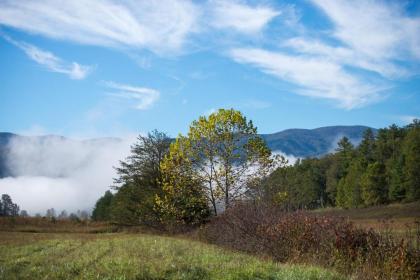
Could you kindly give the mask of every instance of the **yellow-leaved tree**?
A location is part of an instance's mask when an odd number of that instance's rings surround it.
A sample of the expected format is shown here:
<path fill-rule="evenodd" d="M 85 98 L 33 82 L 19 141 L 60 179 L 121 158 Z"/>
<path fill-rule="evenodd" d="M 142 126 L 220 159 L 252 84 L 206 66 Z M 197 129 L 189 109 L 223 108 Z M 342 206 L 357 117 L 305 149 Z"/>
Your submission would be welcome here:
<path fill-rule="evenodd" d="M 240 112 L 233 109 L 221 109 L 207 116 L 202 116 L 191 124 L 187 136 L 178 135 L 176 141 L 172 143 L 168 154 L 161 163 L 164 181 L 163 195 L 157 198 L 157 206 L 168 215 L 180 219 L 187 217 L 186 213 L 192 209 L 197 213 L 206 213 L 203 209 L 203 202 L 211 207 L 213 214 L 217 215 L 221 208 L 229 208 L 234 201 L 247 199 L 257 194 L 260 181 L 264 179 L 272 169 L 276 161 L 262 138 L 258 136 L 256 127 Z"/>

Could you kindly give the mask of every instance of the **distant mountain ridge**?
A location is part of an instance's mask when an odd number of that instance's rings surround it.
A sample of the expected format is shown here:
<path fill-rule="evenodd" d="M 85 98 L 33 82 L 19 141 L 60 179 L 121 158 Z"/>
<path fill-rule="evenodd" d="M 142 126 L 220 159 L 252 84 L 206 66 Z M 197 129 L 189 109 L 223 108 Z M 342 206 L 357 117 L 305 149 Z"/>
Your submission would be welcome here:
<path fill-rule="evenodd" d="M 321 156 L 333 151 L 339 139 L 345 136 L 351 140 L 355 144 L 359 143 L 365 130 L 370 128 L 375 132 L 378 130 L 366 126 L 356 125 L 354 126 L 331 126 L 312 129 L 289 129 L 279 132 L 271 134 L 261 134 L 261 136 L 266 142 L 272 151 L 280 151 L 288 155 L 292 155 L 296 157 L 314 157 Z"/>
<path fill-rule="evenodd" d="M 334 150 L 338 140 L 344 136 L 348 137 L 353 143 L 357 144 L 361 139 L 364 131 L 370 127 L 365 126 L 331 126 L 327 127 L 322 127 L 314 129 L 288 129 L 280 132 L 269 134 L 261 134 L 261 136 L 266 142 L 268 146 L 272 151 L 281 152 L 287 155 L 298 157 L 315 157 L 324 155 Z M 5 132 L 0 132 L 0 178 L 13 176 L 8 163 L 8 154 L 10 150 L 10 144 L 13 139 L 21 141 L 28 141 L 43 142 L 47 143 L 52 140 L 64 140 L 67 144 L 76 143 L 90 145 L 100 145 L 106 143 L 122 141 L 120 138 L 97 138 L 85 140 L 74 140 L 61 136 L 52 135 L 38 136 L 23 136 L 16 134 Z M 375 133 L 377 129 L 371 128 Z"/>

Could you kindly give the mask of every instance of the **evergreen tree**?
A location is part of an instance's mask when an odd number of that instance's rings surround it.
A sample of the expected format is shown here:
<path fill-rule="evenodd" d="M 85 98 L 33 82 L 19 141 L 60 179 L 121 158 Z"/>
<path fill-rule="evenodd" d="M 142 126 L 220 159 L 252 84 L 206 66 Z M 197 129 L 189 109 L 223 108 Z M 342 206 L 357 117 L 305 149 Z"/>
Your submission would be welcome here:
<path fill-rule="evenodd" d="M 386 186 L 386 182 L 385 169 L 384 165 L 378 162 L 374 162 L 376 163 L 369 164 L 365 173 L 361 178 L 360 182 L 362 190 L 362 197 L 365 204 L 369 206 L 372 205 L 377 205 L 385 203 L 387 198 L 388 190 L 383 186 Z"/>
<path fill-rule="evenodd" d="M 350 165 L 354 155 L 354 146 L 347 137 L 343 137 L 337 144 L 336 152 L 337 162 L 336 170 L 330 170 L 330 171 L 335 171 L 335 174 L 329 174 L 335 176 L 335 178 L 331 178 L 329 183 L 334 183 L 336 190 L 336 205 L 342 207 L 347 207 L 348 195 L 349 190 L 346 190 L 347 185 L 344 179 L 347 174 Z M 332 181 L 331 179 L 336 179 Z"/>
<path fill-rule="evenodd" d="M 344 167 L 347 168 L 350 162 L 353 157 L 354 153 L 354 147 L 353 145 L 347 137 L 344 137 L 340 139 L 340 140 L 337 144 L 337 146 L 336 151 L 339 156 L 341 160 L 344 164 Z"/>
<path fill-rule="evenodd" d="M 296 190 L 296 199 L 298 204 L 298 208 L 309 208 L 309 209 L 318 207 L 323 206 L 325 199 L 325 183 L 323 177 L 320 173 L 319 161 L 316 159 L 306 159 L 296 166 L 296 172 L 301 175 L 296 176 L 295 186 Z"/>
<path fill-rule="evenodd" d="M 405 156 L 401 155 L 396 160 L 392 161 L 392 165 L 390 167 L 389 172 L 390 177 L 388 197 L 389 201 L 394 202 L 398 201 L 402 201 L 406 196 L 405 184 L 404 165 L 404 157 Z"/>
<path fill-rule="evenodd" d="M 409 130 L 405 139 L 403 149 L 403 153 L 405 160 L 405 183 L 406 197 L 409 201 L 420 199 L 420 120 L 414 120 L 413 123 L 408 126 Z"/>
<path fill-rule="evenodd" d="M 372 129 L 368 128 L 370 129 L 365 130 L 362 140 L 358 148 L 359 153 L 358 157 L 362 159 L 362 164 L 366 164 L 372 163 L 375 159 L 375 147 L 376 149 L 375 142 L 375 137 L 373 133 Z"/>
<path fill-rule="evenodd" d="M 360 185 L 360 179 L 362 176 L 364 169 L 361 160 L 355 158 L 351 163 L 348 169 L 346 176 L 341 179 L 339 183 L 339 188 L 337 198 L 337 205 L 344 208 L 350 208 L 357 207 L 362 204 Z"/>
<path fill-rule="evenodd" d="M 328 198 L 332 206 L 334 206 L 337 204 L 338 188 L 339 180 L 343 173 L 343 171 L 337 156 L 335 155 L 329 155 L 330 161 L 329 166 L 326 170 L 326 193 L 327 191 Z"/>

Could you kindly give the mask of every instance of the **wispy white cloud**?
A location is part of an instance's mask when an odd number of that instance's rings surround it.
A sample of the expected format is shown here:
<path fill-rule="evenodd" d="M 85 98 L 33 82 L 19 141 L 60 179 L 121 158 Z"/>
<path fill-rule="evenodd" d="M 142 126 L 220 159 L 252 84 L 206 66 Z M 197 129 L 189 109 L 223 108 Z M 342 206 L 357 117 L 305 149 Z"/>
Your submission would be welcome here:
<path fill-rule="evenodd" d="M 359 0 L 355 1 L 333 0 L 312 0 L 329 18 L 335 26 L 332 35 L 354 49 L 371 57 L 379 59 L 388 58 L 394 58 L 401 55 L 402 50 L 408 51 L 405 55 L 412 55 L 420 59 L 420 18 L 413 18 L 404 14 L 404 6 L 396 2 L 392 3 L 383 1 L 369 1 Z"/>
<path fill-rule="evenodd" d="M 408 71 L 402 67 L 388 60 L 376 60 L 373 58 L 367 57 L 363 54 L 351 48 L 343 46 L 331 46 L 319 40 L 313 40 L 301 37 L 296 37 L 288 40 L 283 43 L 283 46 L 289 47 L 301 54 L 310 55 L 314 57 L 319 57 L 330 60 L 337 64 L 351 66 L 374 72 L 379 74 L 384 77 L 393 79 L 396 78 L 405 77 L 409 75 Z"/>
<path fill-rule="evenodd" d="M 6 25 L 53 38 L 69 40 L 84 44 L 88 44 L 104 46 L 136 48 L 144 48 L 156 52 L 175 51 L 181 48 L 185 41 L 188 34 L 195 31 L 197 18 L 200 11 L 192 1 L 184 0 L 138 1 L 113 1 L 109 0 L 99 1 L 82 0 L 78 1 L 65 1 L 43 0 L 35 1 L 24 0 L 20 1 L 0 1 L 0 24 Z"/>
<path fill-rule="evenodd" d="M 115 92 L 109 94 L 115 97 L 120 98 L 134 100 L 136 101 L 135 109 L 144 110 L 148 109 L 158 100 L 160 96 L 160 92 L 154 89 L 142 87 L 137 87 L 129 85 L 121 84 L 109 81 L 105 81 L 104 85 L 113 90 L 115 90 Z"/>
<path fill-rule="evenodd" d="M 355 1 L 333 0 L 311 0 L 315 5 L 321 9 L 333 24 L 330 36 L 342 43 L 343 47 L 340 48 L 328 47 L 331 54 L 345 63 L 354 65 L 361 68 L 376 72 L 388 78 L 398 78 L 409 73 L 396 64 L 402 62 L 410 63 L 410 60 L 420 60 L 420 18 L 408 16 L 404 11 L 404 5 L 399 2 L 371 1 L 359 0 Z M 324 50 L 318 48 L 313 44 L 310 48 L 307 41 L 307 47 L 302 50 L 309 50 L 315 52 Z"/>
<path fill-rule="evenodd" d="M 129 53 L 144 48 L 156 54 L 179 53 L 202 47 L 215 37 L 216 49 L 223 52 L 228 48 L 235 48 L 229 54 L 236 62 L 252 64 L 262 70 L 298 87 L 297 93 L 304 95 L 337 101 L 339 106 L 350 109 L 362 106 L 379 100 L 385 96 L 381 91 L 388 88 L 383 86 L 418 73 L 420 56 L 420 17 L 407 14 L 403 3 L 377 0 L 366 1 L 362 0 L 349 1 L 341 0 L 310 0 L 330 22 L 331 26 L 324 30 L 314 30 L 303 21 L 296 5 L 281 5 L 273 1 L 219 0 L 198 1 L 186 0 L 138 1 L 129 0 L 77 1 L 30 0 L 12 1 L 0 1 L 0 24 L 56 39 L 61 39 L 86 44 L 129 49 Z M 45 65 L 57 65 L 55 56 L 30 47 L 33 59 L 45 61 Z M 84 68 L 75 62 L 65 68 L 75 78 L 83 76 Z M 148 58 L 132 55 L 144 69 L 152 64 Z M 268 27 L 283 34 L 272 33 L 268 39 L 262 31 Z M 265 40 L 257 41 L 248 39 L 260 34 Z M 283 64 L 279 65 L 269 62 L 271 58 Z M 235 31 L 234 36 L 219 31 Z M 220 32 L 222 37 L 213 36 L 215 32 Z M 49 68 L 62 70 L 62 66 Z M 281 37 L 281 42 L 272 43 Z"/>
<path fill-rule="evenodd" d="M 296 93 L 303 95 L 313 97 L 329 99 L 337 102 L 340 107 L 350 109 L 367 104 L 379 98 L 379 92 L 382 88 L 380 86 L 364 82 L 344 71 L 340 65 L 324 59 L 294 56 L 279 52 L 274 52 L 253 48 L 243 48 L 239 49 L 234 49 L 230 52 L 230 56 L 236 61 L 240 63 L 250 64 L 267 73 L 300 86 Z"/>
<path fill-rule="evenodd" d="M 39 64 L 45 67 L 50 71 L 64 74 L 68 76 L 72 79 L 84 79 L 90 73 L 92 68 L 91 66 L 87 66 L 74 62 L 69 63 L 56 56 L 52 53 L 41 49 L 33 45 L 29 44 L 25 42 L 19 42 L 7 36 L 3 36 L 7 41 L 16 46 L 25 52 L 28 57 Z"/>
<path fill-rule="evenodd" d="M 52 38 L 72 41 L 85 44 L 132 49 L 146 49 L 158 54 L 177 53 L 182 52 L 186 45 L 192 46 L 195 44 L 188 44 L 192 36 L 199 33 L 207 34 L 215 29 L 232 30 L 247 35 L 252 35 L 261 31 L 274 17 L 279 16 L 280 12 L 266 4 L 251 5 L 243 1 L 234 1 L 218 0 L 203 2 L 195 2 L 191 0 L 170 0 L 150 1 L 114 0 L 92 1 L 87 0 L 69 1 L 40 0 L 36 1 L 27 0 L 15 1 L 0 1 L 0 24 L 20 29 Z"/>
<path fill-rule="evenodd" d="M 256 48 L 237 48 L 230 51 L 230 56 L 238 62 L 250 64 L 269 74 L 273 75 L 282 80 L 296 85 L 298 94 L 314 97 L 335 100 L 339 106 L 349 109 L 363 106 L 386 97 L 385 90 L 390 88 L 393 81 L 418 73 L 418 62 L 420 58 L 420 18 L 408 16 L 405 12 L 402 4 L 380 1 L 311 0 L 316 7 L 320 8 L 332 23 L 331 29 L 326 32 L 311 32 L 310 26 L 306 26 L 304 31 L 300 35 L 283 40 L 277 50 L 267 50 Z M 362 72 L 358 70 L 369 71 L 372 75 Z"/>
<path fill-rule="evenodd" d="M 272 19 L 280 14 L 280 12 L 266 5 L 251 6 L 241 1 L 235 1 L 218 0 L 214 1 L 210 1 L 208 6 L 210 11 L 211 17 L 210 25 L 216 28 L 229 28 L 242 33 L 251 34 L 259 33 Z"/>

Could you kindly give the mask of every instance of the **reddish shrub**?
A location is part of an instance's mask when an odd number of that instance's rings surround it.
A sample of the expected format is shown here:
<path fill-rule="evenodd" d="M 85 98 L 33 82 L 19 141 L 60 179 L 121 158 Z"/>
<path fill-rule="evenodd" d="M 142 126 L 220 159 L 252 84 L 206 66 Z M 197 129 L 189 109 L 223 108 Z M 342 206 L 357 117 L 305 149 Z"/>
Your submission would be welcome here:
<path fill-rule="evenodd" d="M 206 241 L 241 251 L 270 257 L 281 262 L 297 262 L 312 263 L 329 267 L 333 267 L 345 273 L 354 275 L 358 278 L 373 279 L 418 279 L 420 275 L 420 253 L 418 249 L 410 248 L 405 241 L 398 243 L 393 239 L 383 237 L 372 230 L 365 230 L 356 228 L 349 222 L 342 218 L 332 217 L 325 217 L 302 211 L 294 212 L 284 212 L 279 209 L 262 205 L 248 204 L 239 204 L 214 219 L 205 227 L 201 231 L 200 236 Z"/>

